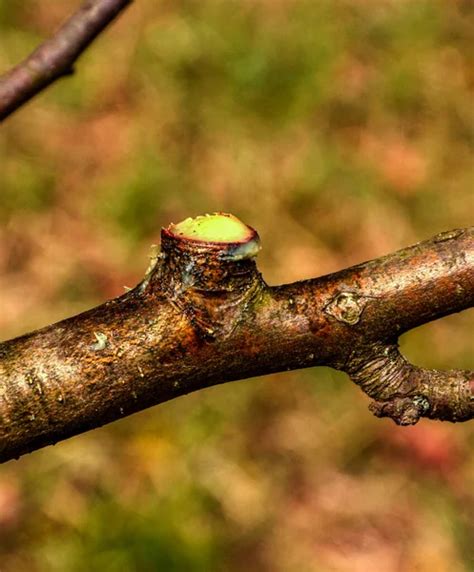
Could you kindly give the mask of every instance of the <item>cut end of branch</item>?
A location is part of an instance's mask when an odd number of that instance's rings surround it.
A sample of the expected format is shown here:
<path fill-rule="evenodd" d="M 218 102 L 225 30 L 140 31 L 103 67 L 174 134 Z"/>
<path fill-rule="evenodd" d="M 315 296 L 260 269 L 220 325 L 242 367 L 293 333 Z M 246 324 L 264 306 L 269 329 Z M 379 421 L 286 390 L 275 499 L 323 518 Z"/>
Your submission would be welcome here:
<path fill-rule="evenodd" d="M 205 242 L 218 242 L 222 243 L 239 242 L 247 242 L 249 238 L 253 238 L 254 231 L 232 214 L 222 213 L 215 213 L 211 214 L 201 215 L 194 218 L 189 217 L 179 223 L 169 225 L 168 229 L 174 234 L 190 240 L 195 240 Z"/>
<path fill-rule="evenodd" d="M 207 249 L 214 252 L 220 251 L 220 258 L 230 260 L 241 260 L 254 258 L 261 248 L 258 234 L 253 228 L 247 225 L 230 213 L 218 213 L 200 215 L 194 218 L 188 218 L 176 224 L 171 224 L 162 231 L 162 237 L 170 239 L 179 244 L 181 248 L 190 249 Z"/>

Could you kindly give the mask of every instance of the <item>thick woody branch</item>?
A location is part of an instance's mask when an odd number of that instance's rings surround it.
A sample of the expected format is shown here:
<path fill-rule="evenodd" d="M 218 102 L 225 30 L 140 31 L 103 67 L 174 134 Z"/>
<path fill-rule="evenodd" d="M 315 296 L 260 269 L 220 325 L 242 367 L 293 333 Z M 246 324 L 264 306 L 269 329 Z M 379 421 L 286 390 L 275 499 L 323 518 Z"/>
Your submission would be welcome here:
<path fill-rule="evenodd" d="M 132 0 L 87 0 L 62 26 L 52 37 L 41 45 L 26 59 L 4 75 L 0 77 L 0 123 L 22 105 L 55 81 L 74 72 L 74 64 L 80 55 L 118 14 L 129 4 Z"/>
<path fill-rule="evenodd" d="M 396 253 L 320 278 L 277 287 L 266 286 L 253 261 L 260 247 L 257 233 L 233 217 L 224 214 L 189 219 L 162 231 L 161 253 L 154 256 L 144 279 L 135 289 L 92 310 L 0 345 L 0 461 L 4 461 L 181 395 L 219 383 L 275 372 L 326 364 L 346 372 L 374 400 L 370 408 L 378 416 L 389 416 L 398 424 L 414 424 L 422 417 L 461 422 L 474 418 L 474 376 L 472 372 L 427 370 L 411 365 L 398 353 L 397 338 L 403 333 L 422 324 L 474 305 L 474 228 L 447 232 Z"/>

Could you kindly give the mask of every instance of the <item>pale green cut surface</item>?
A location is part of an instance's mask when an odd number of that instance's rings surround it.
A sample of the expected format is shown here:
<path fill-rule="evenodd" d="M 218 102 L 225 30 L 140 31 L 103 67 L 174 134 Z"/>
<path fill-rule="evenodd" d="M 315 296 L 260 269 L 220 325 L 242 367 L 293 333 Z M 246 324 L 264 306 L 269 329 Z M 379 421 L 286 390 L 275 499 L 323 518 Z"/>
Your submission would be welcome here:
<path fill-rule="evenodd" d="M 224 243 L 243 242 L 249 239 L 251 235 L 251 229 L 232 214 L 218 213 L 203 215 L 194 218 L 188 218 L 181 222 L 171 226 L 170 230 L 176 235 L 188 238 L 194 240 L 209 242 L 220 242 Z"/>

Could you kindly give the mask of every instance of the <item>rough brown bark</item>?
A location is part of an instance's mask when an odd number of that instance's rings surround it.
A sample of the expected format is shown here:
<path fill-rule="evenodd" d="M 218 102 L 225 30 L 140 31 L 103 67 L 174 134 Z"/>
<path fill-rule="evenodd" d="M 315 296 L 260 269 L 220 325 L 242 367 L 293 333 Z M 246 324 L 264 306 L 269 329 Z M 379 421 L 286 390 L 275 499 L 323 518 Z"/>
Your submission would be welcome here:
<path fill-rule="evenodd" d="M 132 0 L 87 0 L 62 26 L 52 37 L 41 45 L 26 59 L 4 75 L 0 77 L 0 122 L 10 115 L 17 109 L 52 83 L 64 76 L 71 75 L 74 71 L 74 65 L 79 56 L 117 15 L 129 4 Z"/>
<path fill-rule="evenodd" d="M 456 370 L 444 372 L 419 368 L 406 362 L 397 349 L 397 337 L 414 327 L 474 305 L 474 228 L 451 231 L 395 253 L 321 278 L 275 287 L 266 286 L 253 260 L 256 250 L 247 246 L 259 239 L 253 229 L 244 243 L 197 242 L 175 235 L 171 227 L 162 231 L 162 253 L 154 258 L 144 280 L 135 289 L 92 310 L 0 345 L 0 461 L 5 461 L 136 412 L 150 406 L 214 384 L 275 372 L 325 364 L 346 372 L 374 400 L 370 408 L 377 416 L 389 416 L 398 424 L 414 424 L 422 417 L 461 422 L 474 418 L 474 372 Z"/>

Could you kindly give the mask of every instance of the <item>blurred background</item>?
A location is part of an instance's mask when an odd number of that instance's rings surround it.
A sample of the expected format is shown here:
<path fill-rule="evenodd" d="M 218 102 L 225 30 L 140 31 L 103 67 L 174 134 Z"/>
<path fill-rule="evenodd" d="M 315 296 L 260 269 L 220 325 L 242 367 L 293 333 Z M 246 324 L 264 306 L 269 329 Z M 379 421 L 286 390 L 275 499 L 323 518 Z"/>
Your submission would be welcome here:
<path fill-rule="evenodd" d="M 231 212 L 259 230 L 264 245 L 258 263 L 268 284 L 277 284 L 321 275 L 384 254 L 449 229 L 472 224 L 474 212 L 473 140 L 474 5 L 468 0 L 228 0 L 136 1 L 79 61 L 76 75 L 53 86 L 6 121 L 0 128 L 0 339 L 7 339 L 87 309 L 121 293 L 144 277 L 150 245 L 159 241 L 160 227 L 189 216 L 221 210 Z M 453 425 L 424 421 L 414 428 L 399 428 L 387 420 L 375 420 L 367 410 L 368 401 L 345 376 L 321 367 L 229 384 L 192 394 L 0 467 L 0 567 L 3 572 L 42 571 L 289 572 L 471 572 L 474 568 L 474 424 Z M 0 0 L 0 71 L 10 68 L 49 35 L 80 2 L 69 0 Z M 421 366 L 474 368 L 472 310 L 414 330 L 400 340 L 405 354 Z"/>

